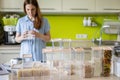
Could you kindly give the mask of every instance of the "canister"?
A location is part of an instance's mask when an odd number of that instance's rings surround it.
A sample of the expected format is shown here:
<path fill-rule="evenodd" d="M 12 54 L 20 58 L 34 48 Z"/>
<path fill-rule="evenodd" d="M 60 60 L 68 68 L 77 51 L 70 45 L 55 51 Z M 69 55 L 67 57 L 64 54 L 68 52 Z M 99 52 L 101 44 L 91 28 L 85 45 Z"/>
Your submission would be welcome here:
<path fill-rule="evenodd" d="M 102 47 L 103 50 L 102 55 L 102 74 L 105 78 L 106 77 L 110 76 L 111 69 L 111 65 L 112 53 L 112 48 L 110 47 Z"/>
<path fill-rule="evenodd" d="M 102 70 L 102 47 L 91 47 L 92 51 L 92 58 L 91 58 L 94 63 L 94 76 L 101 76 Z"/>

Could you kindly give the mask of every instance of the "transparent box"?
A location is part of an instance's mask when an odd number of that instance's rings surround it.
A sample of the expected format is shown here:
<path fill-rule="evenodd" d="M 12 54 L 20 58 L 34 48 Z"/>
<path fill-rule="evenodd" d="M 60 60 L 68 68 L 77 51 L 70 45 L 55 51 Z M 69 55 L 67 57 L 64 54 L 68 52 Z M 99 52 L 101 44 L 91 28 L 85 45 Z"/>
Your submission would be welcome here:
<path fill-rule="evenodd" d="M 85 74 L 85 78 L 92 78 L 94 75 L 94 62 L 92 60 L 92 53 L 91 48 L 84 48 L 85 52 L 85 59 L 84 66 L 85 72 L 84 70 Z"/>
<path fill-rule="evenodd" d="M 81 48 L 51 48 L 53 49 L 48 48 L 43 50 L 44 52 L 47 56 L 47 60 L 51 65 L 51 67 L 55 68 L 57 71 L 57 73 L 56 73 L 58 77 L 57 80 L 75 80 L 79 79 L 77 80 L 83 79 L 84 75 L 84 50 Z M 54 77 L 54 74 L 53 75 Z"/>
<path fill-rule="evenodd" d="M 112 58 L 112 48 L 110 47 L 102 47 L 103 52 L 101 53 L 103 53 L 102 56 L 102 76 L 109 77 L 111 72 L 111 68 L 112 60 L 111 62 Z"/>
<path fill-rule="evenodd" d="M 92 60 L 94 63 L 94 76 L 101 76 L 102 72 L 102 55 L 103 57 L 102 51 L 102 47 L 98 47 L 100 46 L 96 47 L 91 47 L 92 51 Z"/>
<path fill-rule="evenodd" d="M 113 74 L 118 77 L 120 77 L 120 57 L 113 56 Z"/>
<path fill-rule="evenodd" d="M 80 80 L 84 78 L 84 49 L 80 48 L 72 48 L 64 47 L 66 48 L 62 47 L 62 48 L 58 46 L 59 47 L 50 47 L 43 49 L 43 54 L 45 54 L 47 58 L 47 61 L 44 63 L 38 62 L 34 62 L 24 63 L 18 67 L 16 68 L 18 69 L 12 69 L 12 73 L 10 75 L 10 80 Z M 27 57 L 29 57 L 28 55 Z"/>

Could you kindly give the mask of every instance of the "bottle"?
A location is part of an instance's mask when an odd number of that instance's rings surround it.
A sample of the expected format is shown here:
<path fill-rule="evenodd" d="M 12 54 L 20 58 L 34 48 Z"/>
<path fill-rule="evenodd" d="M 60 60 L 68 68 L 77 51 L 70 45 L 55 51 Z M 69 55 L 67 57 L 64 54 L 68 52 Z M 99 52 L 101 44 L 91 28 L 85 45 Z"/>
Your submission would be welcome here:
<path fill-rule="evenodd" d="M 89 25 L 87 23 L 87 18 L 85 16 L 83 20 L 83 25 L 85 26 Z"/>
<path fill-rule="evenodd" d="M 91 26 L 92 20 L 91 22 L 91 17 L 88 17 L 88 21 L 87 19 L 88 26 Z"/>

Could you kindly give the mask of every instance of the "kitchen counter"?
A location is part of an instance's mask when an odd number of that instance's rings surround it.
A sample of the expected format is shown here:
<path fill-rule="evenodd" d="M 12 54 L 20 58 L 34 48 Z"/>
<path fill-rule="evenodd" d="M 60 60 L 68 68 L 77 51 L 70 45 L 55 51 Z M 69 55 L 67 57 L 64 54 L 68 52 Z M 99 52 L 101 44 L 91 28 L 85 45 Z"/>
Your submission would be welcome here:
<path fill-rule="evenodd" d="M 79 41 L 81 40 L 74 40 L 73 42 L 72 40 L 71 46 L 74 47 L 82 47 L 88 50 L 86 51 L 89 51 L 89 48 L 99 46 L 95 44 L 91 41 L 90 40 L 82 41 L 84 40 Z M 7 54 L 4 56 L 7 57 L 5 56 L 9 54 L 9 53 L 12 53 L 18 54 L 20 50 L 20 45 L 0 45 L 0 53 L 4 54 L 3 53 L 8 53 L 8 54 Z M 120 78 L 119 78 L 115 76 L 111 76 L 109 77 L 99 77 L 87 78 L 82 79 L 84 80 L 120 80 Z M 9 75 L 0 75 L 0 80 L 9 80 Z M 104 46 L 108 46 L 113 47 L 113 45 L 101 45 Z M 74 78 L 72 79 L 69 80 L 79 80 Z M 90 57 L 88 56 L 89 52 L 86 52 L 87 56 Z M 0 57 L 0 61 L 2 61 L 3 63 L 3 61 Z M 0 55 L 4 58 L 2 59 L 6 59 L 2 56 L 4 55 Z M 9 60 L 11 58 L 10 56 Z"/>
<path fill-rule="evenodd" d="M 84 80 L 120 80 L 120 77 L 118 77 L 111 75 L 113 76 L 107 77 L 97 77 L 87 78 L 82 79 Z M 10 80 L 12 79 L 9 79 L 9 75 L 0 75 L 0 80 Z M 72 80 L 79 80 L 77 79 L 73 78 L 75 79 L 69 79 Z M 32 79 L 23 79 L 26 80 L 34 80 Z M 38 78 L 38 80 L 39 80 L 39 79 Z M 44 78 L 44 80 L 45 80 L 45 79 Z"/>
<path fill-rule="evenodd" d="M 98 45 L 90 40 L 72 40 L 70 43 L 70 47 L 76 47 L 89 48 L 98 46 L 100 45 Z M 4 44 L 0 45 L 0 53 L 19 53 L 20 51 L 20 45 L 2 45 Z M 66 47 L 67 46 L 68 48 L 69 44 L 68 42 L 65 43 L 63 43 L 63 47 Z M 112 46 L 111 47 L 114 45 L 106 45 L 104 44 L 100 46 Z M 55 48 L 57 46 L 61 46 L 60 45 L 58 42 L 56 46 L 55 44 Z M 102 42 L 107 42 L 107 43 L 110 41 L 104 41 Z M 52 46 L 48 46 L 46 47 L 50 47 Z M 51 41 L 50 44 L 52 44 Z M 113 42 L 113 41 L 112 40 L 112 42 Z"/>
<path fill-rule="evenodd" d="M 19 53 L 20 51 L 20 45 L 2 45 L 4 44 L 0 45 L 0 53 Z"/>

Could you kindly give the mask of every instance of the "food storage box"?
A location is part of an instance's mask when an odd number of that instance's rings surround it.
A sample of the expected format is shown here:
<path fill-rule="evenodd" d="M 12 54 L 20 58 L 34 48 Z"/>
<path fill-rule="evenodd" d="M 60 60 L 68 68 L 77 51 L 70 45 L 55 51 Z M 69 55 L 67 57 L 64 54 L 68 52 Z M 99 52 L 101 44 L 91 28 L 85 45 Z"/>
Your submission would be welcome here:
<path fill-rule="evenodd" d="M 102 70 L 102 47 L 91 47 L 92 51 L 92 60 L 94 64 L 94 76 L 101 76 Z"/>
<path fill-rule="evenodd" d="M 85 59 L 84 66 L 85 74 L 85 78 L 92 78 L 94 75 L 94 62 L 92 60 L 92 55 L 91 48 L 84 48 L 85 52 L 85 57 L 84 55 Z"/>
<path fill-rule="evenodd" d="M 117 76 L 118 77 L 120 77 L 120 57 L 113 56 L 113 74 Z"/>
<path fill-rule="evenodd" d="M 12 68 L 12 71 L 10 75 L 9 74 L 9 79 L 12 80 L 53 80 L 53 78 L 52 74 L 56 74 L 57 72 L 54 68 L 50 67 L 50 65 L 46 63 L 36 62 L 32 62 L 30 63 L 26 63 L 22 65 L 18 65 L 20 66 L 16 68 Z"/>
<path fill-rule="evenodd" d="M 66 80 L 74 78 L 80 79 L 84 77 L 84 65 L 83 67 L 84 61 L 84 49 L 80 48 L 50 48 L 52 49 L 48 48 L 43 50 L 46 55 L 47 55 L 47 59 L 50 63 L 52 67 L 56 68 L 58 72 L 58 76 L 59 76 L 61 80 Z M 58 78 L 57 80 L 59 80 Z"/>
<path fill-rule="evenodd" d="M 102 75 L 106 77 L 110 76 L 111 69 L 111 65 L 112 61 L 111 62 L 112 58 L 112 48 L 110 47 L 102 47 L 103 52 L 102 53 Z"/>
<path fill-rule="evenodd" d="M 43 54 L 46 54 L 47 58 L 47 61 L 45 63 L 37 62 L 32 62 L 26 63 L 28 62 L 21 64 L 16 70 L 15 67 L 12 71 L 12 75 L 11 73 L 10 78 L 12 80 L 80 80 L 84 78 L 84 49 L 80 48 L 60 48 L 58 47 L 50 48 L 51 47 L 43 49 Z"/>

